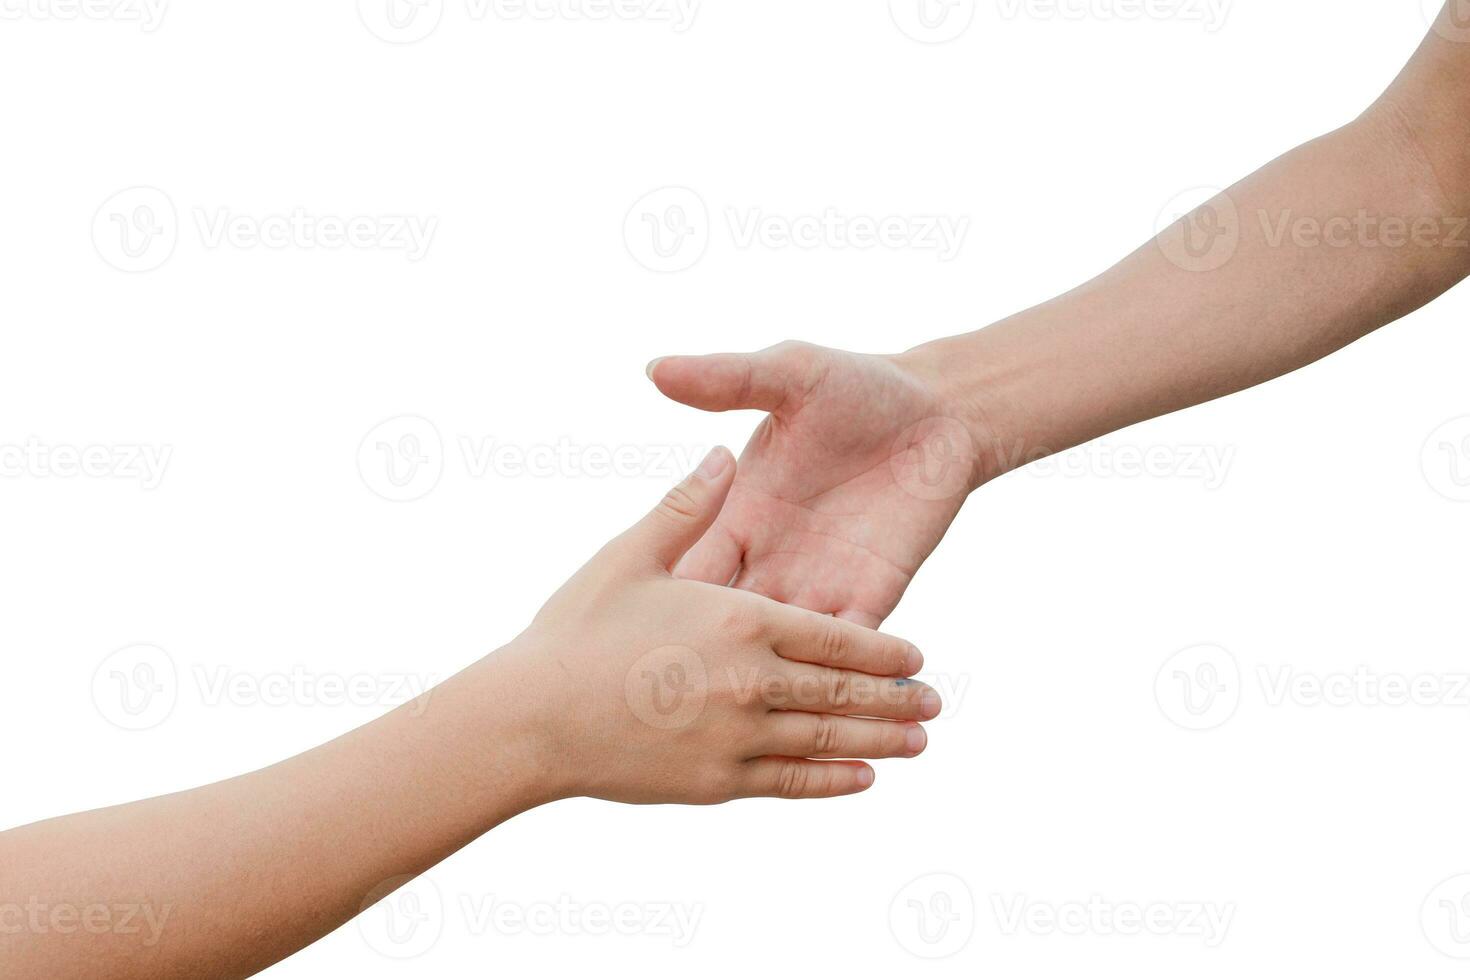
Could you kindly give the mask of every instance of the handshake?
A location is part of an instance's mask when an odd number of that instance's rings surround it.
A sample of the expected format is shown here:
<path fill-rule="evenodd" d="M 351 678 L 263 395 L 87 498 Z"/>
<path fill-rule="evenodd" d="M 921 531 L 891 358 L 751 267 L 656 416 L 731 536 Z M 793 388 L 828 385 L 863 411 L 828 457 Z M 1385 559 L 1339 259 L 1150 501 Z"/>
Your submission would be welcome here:
<path fill-rule="evenodd" d="M 147 901 L 172 916 L 159 936 L 142 946 L 127 935 L 0 929 L 0 958 L 8 978 L 246 977 L 317 939 L 501 822 L 544 803 L 577 795 L 637 803 L 715 803 L 750 795 L 813 799 L 859 792 L 874 783 L 868 759 L 917 756 L 942 705 L 933 689 L 912 679 L 924 662 L 914 645 L 877 632 L 974 489 L 1008 470 L 1135 423 L 1238 391 L 1302 367 L 1428 302 L 1470 274 L 1463 249 L 1281 248 L 1241 221 L 1226 253 L 1199 262 L 1198 231 L 1221 228 L 1218 215 L 1289 210 L 1325 220 L 1350 212 L 1453 217 L 1470 205 L 1464 115 L 1442 111 L 1447 95 L 1470 86 L 1470 47 L 1429 40 L 1382 102 L 1348 126 L 1296 149 L 1164 230 L 1157 239 L 1074 291 L 970 334 L 935 341 L 896 356 L 864 356 L 790 342 L 751 354 L 658 358 L 647 374 L 668 398 L 709 412 L 751 408 L 767 413 L 738 461 L 719 448 L 636 525 L 607 545 L 554 596 L 519 637 L 416 700 L 346 735 L 265 769 L 172 795 L 45 821 L 0 833 L 0 908 L 94 909 Z"/>
<path fill-rule="evenodd" d="M 873 769 L 857 760 L 916 756 L 928 738 L 920 724 L 941 713 L 939 694 L 912 678 L 924 662 L 914 645 L 874 631 L 894 606 L 985 470 L 976 447 L 985 441 L 944 399 L 940 378 L 925 371 L 922 360 L 858 355 L 788 342 L 754 354 L 662 358 L 649 365 L 648 376 L 670 398 L 707 410 L 756 409 L 768 412 L 739 462 L 718 447 L 642 521 L 606 547 L 545 606 L 529 630 L 493 659 L 519 690 L 557 690 L 555 719 L 525 719 L 540 771 L 553 781 L 539 791 L 547 798 L 586 795 L 628 802 L 716 803 L 743 796 L 826 797 L 862 791 L 873 783 Z"/>
<path fill-rule="evenodd" d="M 660 359 L 648 371 L 663 393 L 710 411 L 750 407 L 768 412 L 740 462 L 719 447 L 639 522 L 607 545 L 558 591 L 519 637 L 413 701 L 339 738 L 264 769 L 172 795 L 47 820 L 0 833 L 0 908 L 110 909 L 136 905 L 154 910 L 158 928 L 142 942 L 126 934 L 0 929 L 0 957 L 10 978 L 82 976 L 107 980 L 249 976 L 335 929 L 456 850 L 517 814 L 559 799 L 584 795 L 621 802 L 711 804 L 742 797 L 821 798 L 861 792 L 875 781 L 868 759 L 916 757 L 928 743 L 922 726 L 943 708 L 935 690 L 913 679 L 924 660 L 913 644 L 875 631 L 987 469 L 978 450 L 987 441 L 945 397 L 944 385 L 923 356 L 868 357 L 787 343 L 755 354 Z"/>

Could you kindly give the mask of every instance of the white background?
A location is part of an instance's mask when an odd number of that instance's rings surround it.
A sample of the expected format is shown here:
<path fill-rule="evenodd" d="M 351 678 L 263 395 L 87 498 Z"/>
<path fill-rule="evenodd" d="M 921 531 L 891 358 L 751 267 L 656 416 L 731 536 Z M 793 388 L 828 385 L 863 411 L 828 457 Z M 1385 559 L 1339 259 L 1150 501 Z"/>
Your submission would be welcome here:
<path fill-rule="evenodd" d="M 755 415 L 707 416 L 660 399 L 642 370 L 658 354 L 756 348 L 790 337 L 862 351 L 891 351 L 976 327 L 1075 285 L 1147 238 L 1166 203 L 1192 188 L 1227 184 L 1290 146 L 1353 118 L 1388 82 L 1426 30 L 1419 1 L 1236 0 L 1216 25 L 1189 18 L 1198 3 L 1130 19 L 1092 2 L 1074 19 L 1008 0 L 961 1 L 939 25 L 948 43 L 921 44 L 908 0 L 703 2 L 691 21 L 524 17 L 449 0 L 408 25 L 416 43 L 388 43 L 381 3 L 172 3 L 151 31 L 117 13 L 69 19 L 41 0 L 8 0 L 0 37 L 4 124 L 0 437 L 9 467 L 0 482 L 0 729 L 8 742 L 0 827 L 195 785 L 266 765 L 379 715 L 404 676 L 442 678 L 512 637 L 567 575 L 716 441 L 741 447 Z M 270 971 L 272 977 L 473 977 L 551 973 L 673 977 L 809 972 L 936 977 L 1459 976 L 1470 948 L 1447 928 L 1470 865 L 1465 616 L 1466 424 L 1437 429 L 1470 412 L 1463 290 L 1319 365 L 1240 396 L 1141 426 L 978 491 L 886 627 L 919 643 L 950 705 L 922 759 L 882 763 L 872 792 L 836 802 L 638 809 L 577 800 L 519 817 L 435 870 L 417 890 L 423 930 L 401 948 L 384 938 L 385 907 Z M 969 221 L 957 256 L 917 247 L 775 246 L 737 236 L 752 209 L 781 223 L 830 210 L 849 219 L 937 215 Z M 700 916 L 693 936 L 670 936 L 648 910 L 634 935 L 497 928 L 474 915 L 486 905 L 675 908 Z M 408 216 L 435 226 L 425 255 L 295 237 L 251 247 L 249 229 L 298 210 L 310 220 Z M 656 273 L 637 201 L 667 186 L 691 188 L 709 216 L 685 212 L 708 247 L 684 270 Z M 1327 679 L 1358 671 L 1429 680 L 1430 705 L 1277 695 L 1278 678 Z M 1161 936 L 1093 923 L 1048 933 L 1036 923 L 1085 903 L 1183 916 L 1196 905 L 1230 918 L 1223 938 L 1181 919 Z M 384 684 L 372 698 L 214 696 L 221 678 L 249 687 L 293 676 Z M 394 488 L 375 446 L 418 432 L 430 475 Z M 127 716 L 110 682 L 156 667 L 153 715 Z M 119 465 L 132 446 L 170 454 L 157 487 Z M 1220 700 L 1193 716 L 1178 695 L 1213 666 Z M 67 475 L 66 450 L 96 446 L 101 475 Z M 62 451 L 60 462 L 14 464 L 25 447 Z M 623 448 L 624 475 L 602 473 L 596 453 Z M 1127 455 L 1151 448 L 1157 465 L 1139 476 Z M 128 260 L 116 220 L 137 221 Z"/>

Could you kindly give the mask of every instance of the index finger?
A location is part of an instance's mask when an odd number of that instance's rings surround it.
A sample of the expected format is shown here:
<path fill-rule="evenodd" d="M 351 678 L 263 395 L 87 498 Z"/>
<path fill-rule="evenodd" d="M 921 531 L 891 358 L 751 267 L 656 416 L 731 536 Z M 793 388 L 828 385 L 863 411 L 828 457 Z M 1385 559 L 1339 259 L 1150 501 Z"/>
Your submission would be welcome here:
<path fill-rule="evenodd" d="M 907 641 L 832 617 L 792 607 L 783 607 L 773 648 L 778 655 L 789 660 L 857 671 L 877 676 L 906 677 L 916 674 L 923 667 L 923 657 L 917 648 Z"/>

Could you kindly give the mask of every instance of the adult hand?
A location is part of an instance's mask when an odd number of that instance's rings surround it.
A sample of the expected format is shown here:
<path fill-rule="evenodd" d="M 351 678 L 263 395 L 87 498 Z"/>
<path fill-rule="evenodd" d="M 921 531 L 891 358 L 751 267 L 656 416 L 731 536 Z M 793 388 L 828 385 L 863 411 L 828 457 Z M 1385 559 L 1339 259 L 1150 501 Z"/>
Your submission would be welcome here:
<path fill-rule="evenodd" d="M 675 568 L 678 576 L 740 588 L 874 628 L 893 610 L 920 565 L 936 547 L 970 491 L 980 482 L 982 461 L 974 425 L 953 416 L 968 414 L 946 404 L 939 375 L 917 359 L 854 354 L 790 341 L 753 354 L 663 357 L 649 365 L 648 375 L 664 395 L 704 410 L 760 409 L 768 412 L 745 449 L 729 499 L 712 528 Z"/>

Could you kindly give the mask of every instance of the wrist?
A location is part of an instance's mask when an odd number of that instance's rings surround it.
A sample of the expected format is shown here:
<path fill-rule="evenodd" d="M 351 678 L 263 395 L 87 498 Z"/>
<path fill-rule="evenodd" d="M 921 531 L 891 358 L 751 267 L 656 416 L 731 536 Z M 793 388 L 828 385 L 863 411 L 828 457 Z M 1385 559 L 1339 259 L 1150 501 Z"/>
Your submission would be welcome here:
<path fill-rule="evenodd" d="M 438 736 L 447 741 L 446 748 L 457 757 L 466 775 L 462 790 L 482 812 L 498 821 L 567 796 L 556 760 L 551 713 L 546 697 L 533 696 L 540 688 L 525 676 L 525 641 L 518 639 L 488 655 L 431 692 L 425 715 L 437 716 Z"/>
<path fill-rule="evenodd" d="M 975 460 L 971 491 L 1017 466 L 1014 420 L 1017 414 L 1005 397 L 1002 388 L 993 382 L 1002 370 L 990 357 L 980 331 L 973 334 L 935 340 L 892 357 L 897 365 L 920 380 L 932 394 L 940 414 L 959 423 L 968 436 Z"/>

